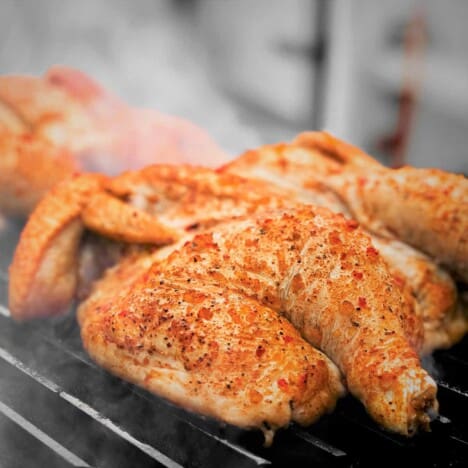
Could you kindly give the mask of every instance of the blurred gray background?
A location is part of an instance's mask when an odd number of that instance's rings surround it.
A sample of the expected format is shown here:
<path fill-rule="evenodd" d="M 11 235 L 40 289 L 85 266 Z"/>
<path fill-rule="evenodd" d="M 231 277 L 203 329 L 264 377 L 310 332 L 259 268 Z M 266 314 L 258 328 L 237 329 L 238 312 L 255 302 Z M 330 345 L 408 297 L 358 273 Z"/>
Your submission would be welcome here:
<path fill-rule="evenodd" d="M 441 1 L 302 0 L 140 0 L 132 2 L 121 0 L 0 0 L 0 74 L 42 74 L 50 65 L 61 64 L 76 67 L 89 74 L 129 103 L 183 116 L 203 127 L 227 150 L 234 154 L 263 143 L 271 143 L 287 139 L 304 130 L 325 128 L 369 151 L 387 164 L 409 163 L 418 166 L 430 166 L 468 173 L 468 4 L 465 0 Z"/>

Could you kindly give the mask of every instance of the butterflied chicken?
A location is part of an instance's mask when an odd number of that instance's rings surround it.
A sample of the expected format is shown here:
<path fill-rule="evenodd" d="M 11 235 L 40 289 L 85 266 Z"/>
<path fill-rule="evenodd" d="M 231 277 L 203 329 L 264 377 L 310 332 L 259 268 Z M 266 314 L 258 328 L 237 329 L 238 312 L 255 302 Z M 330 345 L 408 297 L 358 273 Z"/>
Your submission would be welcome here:
<path fill-rule="evenodd" d="M 84 346 L 98 363 L 112 372 L 184 407 L 245 428 L 259 428 L 264 431 L 266 445 L 270 444 L 276 429 L 286 426 L 293 421 L 306 426 L 333 409 L 336 401 L 344 392 L 339 371 L 328 358 L 305 341 L 297 330 L 280 314 L 234 290 L 228 290 L 222 285 L 208 284 L 201 278 L 172 278 L 169 274 L 148 272 L 148 268 L 154 260 L 150 255 L 129 255 L 94 286 L 94 291 L 80 307 L 78 314 Z"/>
<path fill-rule="evenodd" d="M 123 332 L 132 320 L 120 312 L 129 308 L 149 319 L 150 310 L 159 310 L 163 300 L 172 301 L 172 290 L 197 291 L 204 287 L 211 301 L 227 307 L 230 300 L 238 308 L 241 301 L 261 314 L 274 313 L 289 320 L 309 342 L 323 350 L 340 368 L 352 393 L 362 400 L 372 417 L 388 429 L 407 435 L 428 424 L 428 413 L 436 407 L 434 383 L 420 367 L 417 353 L 423 345 L 427 350 L 435 343 L 443 345 L 463 332 L 456 325 L 448 334 L 447 316 L 451 326 L 460 318 L 460 327 L 466 324 L 465 316 L 452 314 L 454 287 L 448 275 L 440 273 L 428 258 L 394 240 L 382 239 L 379 249 L 359 229 L 356 222 L 319 209 L 300 207 L 298 202 L 322 204 L 347 214 L 348 206 L 317 174 L 336 175 L 342 171 L 341 161 L 322 156 L 310 179 L 310 149 L 296 145 L 282 145 L 286 157 L 278 159 L 272 146 L 274 172 L 260 163 L 255 166 L 263 178 L 275 181 L 275 185 L 222 172 L 182 167 L 156 166 L 110 179 L 103 179 L 81 199 L 72 217 L 81 231 L 90 230 L 96 235 L 141 246 L 144 269 L 155 263 L 149 271 L 140 270 L 140 261 L 125 260 L 93 288 L 93 293 L 80 310 L 84 342 L 95 359 L 110 370 L 178 402 L 181 394 L 151 386 L 142 377 L 150 362 L 143 359 L 141 366 L 130 362 L 131 356 L 140 356 L 132 341 L 137 336 Z M 84 250 L 72 242 L 61 243 L 55 227 L 49 237 L 43 235 L 35 247 L 41 254 L 33 257 L 28 289 L 36 292 L 34 272 L 48 272 L 59 251 L 65 253 L 76 279 Z M 33 213 L 28 224 L 37 225 L 24 235 L 18 249 L 27 252 L 29 244 L 36 244 L 35 233 L 48 226 L 42 217 Z M 191 408 L 231 421 L 221 407 L 206 406 L 196 398 Z M 11 269 L 17 271 L 9 288 L 21 288 L 22 276 L 26 264 L 15 260 Z M 16 318 L 34 316 L 34 308 L 24 314 L 25 294 L 11 309 Z M 172 253 L 166 261 L 162 252 L 148 253 L 147 244 L 158 247 L 167 243 Z M 181 305 L 183 315 L 194 300 L 176 295 L 177 303 L 170 302 L 172 308 Z M 423 317 L 425 341 L 429 322 L 436 324 L 432 345 L 423 342 Z M 65 301 L 49 302 L 51 306 L 68 303 L 76 292 L 76 281 Z M 207 230 L 183 248 L 175 243 Z M 53 275 L 40 274 L 39 279 L 49 278 L 49 292 L 55 293 Z M 153 338 L 139 327 L 146 347 Z M 47 285 L 42 281 L 42 305 L 47 301 Z M 185 348 L 181 344 L 178 354 L 168 360 L 184 358 Z M 226 225 L 219 225 L 234 216 L 245 216 Z M 292 161 L 303 168 L 299 171 L 289 171 Z M 425 303 L 433 307 L 437 295 L 441 308 L 422 307 Z M 213 298 L 225 291 L 222 304 Z M 279 210 L 263 217 L 259 213 L 273 209 Z M 61 213 L 59 224 L 71 215 Z M 46 253 L 51 250 L 56 253 L 52 258 Z M 131 341 L 125 349 L 125 336 Z M 49 199 L 52 207 L 60 205 Z M 383 261 L 393 256 L 393 263 Z M 91 248 L 88 258 L 95 257 Z"/>

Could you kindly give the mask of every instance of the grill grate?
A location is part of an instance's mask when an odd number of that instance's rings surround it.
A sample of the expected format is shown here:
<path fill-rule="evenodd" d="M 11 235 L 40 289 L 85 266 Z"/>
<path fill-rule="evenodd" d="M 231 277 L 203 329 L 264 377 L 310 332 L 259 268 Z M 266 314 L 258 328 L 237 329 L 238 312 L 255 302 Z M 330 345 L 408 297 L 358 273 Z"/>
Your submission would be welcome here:
<path fill-rule="evenodd" d="M 65 317 L 18 325 L 12 321 L 6 306 L 7 290 L 7 267 L 20 227 L 9 223 L 1 234 L 0 286 L 0 466 L 80 466 L 103 467 L 127 466 L 150 467 L 217 467 L 300 466 L 361 468 L 413 463 L 419 467 L 466 467 L 468 463 L 468 338 L 450 350 L 436 352 L 430 362 L 438 380 L 441 415 L 432 425 L 432 432 L 420 435 L 410 440 L 381 431 L 365 413 L 360 404 L 350 396 L 341 400 L 333 414 L 324 417 L 310 428 L 304 429 L 294 425 L 277 433 L 273 447 L 262 447 L 262 433 L 246 431 L 189 413 L 147 392 L 110 375 L 93 363 L 82 349 L 78 327 L 72 314 Z"/>

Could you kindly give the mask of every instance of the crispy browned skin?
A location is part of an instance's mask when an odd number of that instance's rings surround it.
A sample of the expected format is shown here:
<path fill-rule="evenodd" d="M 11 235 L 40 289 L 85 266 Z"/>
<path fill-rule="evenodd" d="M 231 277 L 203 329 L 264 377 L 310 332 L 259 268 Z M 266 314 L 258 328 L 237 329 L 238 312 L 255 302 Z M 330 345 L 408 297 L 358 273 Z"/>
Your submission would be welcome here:
<path fill-rule="evenodd" d="M 317 192 L 317 202 L 322 205 L 341 203 L 353 217 L 374 233 L 406 242 L 424 252 L 453 272 L 464 282 L 468 282 L 468 181 L 465 177 L 435 169 L 420 169 L 409 167 L 398 169 L 387 169 L 361 150 L 324 132 L 308 132 L 300 135 L 290 144 L 269 145 L 246 153 L 226 166 L 225 170 L 249 177 L 257 177 L 269 180 L 281 186 L 298 186 L 304 189 L 311 188 Z"/>
<path fill-rule="evenodd" d="M 460 340 L 468 330 L 468 315 L 463 311 L 456 285 L 450 275 L 424 254 L 398 241 L 372 236 L 373 243 L 385 259 L 397 283 L 404 288 L 408 289 L 410 294 L 414 297 L 417 311 L 421 316 L 424 326 L 424 343 L 422 353 L 427 354 L 437 349 L 449 347 Z"/>
<path fill-rule="evenodd" d="M 125 241 L 130 243 L 163 245 L 175 242 L 179 237 L 179 233 L 175 230 L 159 222 L 157 218 L 143 211 L 133 207 L 129 204 L 103 191 L 101 191 L 92 196 L 84 208 L 81 215 L 84 223 L 86 227 L 107 237 L 112 239 Z"/>
<path fill-rule="evenodd" d="M 351 167 L 361 174 L 384 169 L 379 163 L 358 149 L 339 140 L 324 132 L 310 132 L 299 136 L 293 144 L 268 145 L 247 152 L 224 167 L 223 171 L 266 180 L 276 185 L 287 188 L 294 193 L 294 197 L 305 202 L 327 207 L 351 217 L 351 213 L 346 198 L 341 198 L 341 192 L 336 191 L 329 182 L 336 179 L 341 180 Z M 466 332 L 468 325 L 468 316 L 460 305 L 456 288 L 453 280 L 433 259 L 410 247 L 394 238 L 373 235 L 372 239 L 381 252 L 398 282 L 403 284 L 409 294 L 408 301 L 414 303 L 411 318 L 416 321 L 415 315 L 420 315 L 424 323 L 425 332 L 424 353 L 440 347 L 447 347 L 458 341 Z M 374 231 L 380 232 L 379 218 L 377 213 L 371 227 Z M 464 210 L 452 200 L 451 210 L 455 213 Z M 369 223 L 363 223 L 365 227 L 369 228 Z M 432 235 L 428 227 L 428 236 Z"/>
<path fill-rule="evenodd" d="M 383 261 L 369 239 L 351 222 L 326 210 L 305 207 L 298 209 L 271 213 L 221 226 L 210 232 L 199 235 L 171 254 L 165 262 L 157 263 L 133 290 L 110 312 L 94 309 L 93 316 L 101 317 L 100 322 L 107 320 L 105 327 L 90 333 L 81 314 L 86 345 L 100 363 L 129 378 L 139 374 L 128 358 L 118 352 L 118 347 L 108 344 L 120 337 L 118 342 L 124 349 L 126 339 L 134 357 L 137 351 L 136 342 L 155 337 L 145 332 L 140 336 L 141 325 L 146 320 L 152 324 L 156 319 L 145 311 L 151 310 L 157 318 L 166 309 L 164 321 L 158 318 L 159 326 L 172 327 L 170 340 L 177 339 L 183 344 L 192 331 L 190 310 L 198 310 L 221 301 L 222 307 L 216 309 L 216 314 L 240 314 L 239 321 L 254 307 L 256 311 L 251 319 L 263 329 L 263 314 L 272 309 L 286 316 L 310 343 L 321 348 L 343 370 L 349 390 L 362 401 L 373 418 L 387 429 L 408 435 L 429 424 L 428 410 L 436 408 L 435 384 L 420 366 L 417 354 L 408 341 L 402 325 L 403 299 Z M 186 317 L 189 329 L 172 325 L 172 317 Z M 193 345 L 195 356 L 200 357 L 198 346 Z M 225 324 L 227 335 L 233 326 Z M 172 391 L 157 387 L 157 392 Z M 417 335 L 409 339 L 419 340 Z"/>
<path fill-rule="evenodd" d="M 329 176 L 342 173 L 342 166 L 338 161 L 324 157 L 318 150 L 313 150 L 293 144 L 280 143 L 272 145 L 265 145 L 246 152 L 222 167 L 219 171 L 240 175 L 247 178 L 253 178 L 266 181 L 273 185 L 293 192 L 295 197 L 301 201 L 327 207 L 335 211 L 346 213 L 347 207 L 334 192 L 328 186 L 326 182 Z"/>
<path fill-rule="evenodd" d="M 468 180 L 463 176 L 436 169 L 423 169 L 408 167 L 397 169 L 385 168 L 363 152 L 327 134 L 309 132 L 298 136 L 294 143 L 310 150 L 322 152 L 322 158 L 338 161 L 342 166 L 342 172 L 330 176 L 326 182 L 344 201 L 354 217 L 370 230 L 378 234 L 397 238 L 423 251 L 457 275 L 461 281 L 468 283 Z"/>
<path fill-rule="evenodd" d="M 426 409 L 435 406 L 433 382 L 419 368 L 417 355 L 408 342 L 417 350 L 421 344 L 421 328 L 408 311 L 405 299 L 389 275 L 385 265 L 368 239 L 356 230 L 356 223 L 322 210 L 305 209 L 281 217 L 281 211 L 274 215 L 275 219 L 257 222 L 273 222 L 272 237 L 265 236 L 259 245 L 246 225 L 250 222 L 254 231 L 259 226 L 253 221 L 236 221 L 219 231 L 225 236 L 223 256 L 207 254 L 205 265 L 192 263 L 187 256 L 188 246 L 172 255 L 160 273 L 168 276 L 184 274 L 184 281 L 192 278 L 232 295 L 234 302 L 254 300 L 260 311 L 273 309 L 285 313 L 308 340 L 324 349 L 339 365 L 345 374 L 350 390 L 363 401 L 371 415 L 388 429 L 408 434 L 427 424 Z M 75 189 L 51 199 L 75 200 L 76 188 L 84 192 L 78 203 L 66 202 L 67 210 L 58 217 L 58 224 L 66 225 L 69 218 L 74 219 L 82 232 L 81 215 L 93 198 L 104 192 L 130 203 L 150 216 L 158 215 L 159 220 L 172 219 L 173 227 L 181 232 L 197 230 L 220 222 L 224 215 L 253 214 L 268 208 L 284 208 L 298 204 L 290 192 L 266 188 L 265 184 L 228 174 L 218 174 L 205 170 L 163 168 L 152 167 L 141 173 L 128 173 L 112 182 L 104 179 L 84 190 L 79 177 Z M 140 380 L 142 369 L 113 367 L 112 362 L 130 358 L 130 354 L 117 355 L 113 345 L 108 347 L 100 331 L 95 331 L 97 343 L 91 352 L 100 362 L 121 375 Z M 39 240 L 41 254 L 36 254 L 31 264 L 19 265 L 18 271 L 30 269 L 30 283 L 44 285 L 38 266 L 43 265 L 49 251 L 47 237 L 46 242 Z M 117 282 L 111 282 L 109 289 L 101 283 L 86 306 L 86 310 L 99 311 Z M 30 296 L 18 296 L 25 309 L 14 307 L 14 315 L 21 318 L 35 314 L 31 300 L 39 289 L 34 287 Z M 54 264 L 60 251 L 69 259 L 77 258 L 76 243 L 69 242 L 64 250 L 59 242 L 51 261 L 45 262 Z M 56 294 L 52 289 L 52 297 L 69 298 L 76 283 L 76 266 L 72 263 L 70 285 L 65 294 Z M 145 300 L 147 289 L 143 285 L 130 301 Z M 231 277 L 233 261 L 240 273 Z M 48 286 L 53 285 L 54 275 L 47 274 Z M 403 393 L 403 386 L 414 389 L 414 394 Z M 215 277 L 219 283 L 212 284 L 212 274 L 220 267 Z M 60 238 L 56 228 L 50 238 Z M 17 273 L 13 286 L 21 284 Z M 134 277 L 125 267 L 122 274 Z M 319 308 L 308 309 L 310 304 L 319 304 Z M 119 291 L 127 291 L 123 280 Z M 395 405 L 396 415 L 392 414 L 390 405 Z M 49 201 L 49 205 L 57 211 L 57 205 Z M 369 361 L 366 357 L 368 351 L 373 356 Z M 46 296 L 47 291 L 41 289 L 41 295 Z M 40 220 L 39 214 L 31 219 Z M 92 304 L 97 299 L 99 307 Z"/>
<path fill-rule="evenodd" d="M 13 317 L 17 319 L 24 319 L 60 313 L 66 309 L 74 295 L 76 286 L 76 270 L 79 244 L 84 227 L 80 218 L 82 210 L 90 195 L 100 188 L 105 176 L 90 174 L 73 178 L 60 184 L 50 191 L 33 212 L 21 234 L 9 271 L 9 304 Z"/>
<path fill-rule="evenodd" d="M 345 211 L 331 193 L 312 185 L 302 189 L 298 184 L 296 191 L 276 190 L 264 183 L 242 178 L 232 174 L 217 174 L 208 169 L 185 166 L 173 166 L 157 165 L 138 171 L 128 172 L 116 178 L 104 181 L 103 190 L 89 194 L 87 202 L 82 204 L 81 217 L 87 228 L 107 237 L 131 243 L 147 243 L 160 245 L 173 242 L 188 231 L 192 232 L 217 223 L 233 215 L 240 215 L 271 207 L 291 206 L 296 198 L 311 203 L 325 203 L 335 209 Z M 397 278 L 406 278 L 412 287 L 410 292 L 424 303 L 419 305 L 427 332 L 424 349 L 428 350 L 441 346 L 447 346 L 463 335 L 463 314 L 457 314 L 456 328 L 449 319 L 455 315 L 444 312 L 455 308 L 456 300 L 452 284 L 446 275 L 441 274 L 429 283 L 430 277 L 429 271 L 437 272 L 435 266 L 426 266 L 416 253 L 417 261 L 402 260 L 401 248 L 392 253 L 393 243 L 387 241 L 382 253 L 390 261 Z M 108 256 L 102 249 L 90 251 L 84 243 L 80 256 L 80 272 L 87 271 L 81 278 L 80 296 L 89 289 L 89 280 L 98 278 L 104 268 L 93 267 L 96 257 Z M 258 160 L 262 153 L 250 153 L 256 159 L 254 168 L 262 168 L 262 163 L 269 162 L 275 169 L 275 147 L 270 147 L 266 158 Z M 421 318 L 415 312 L 407 311 L 405 325 L 409 330 L 421 330 Z M 413 269 L 413 274 L 407 277 L 407 263 L 420 265 L 420 273 Z M 280 169 L 287 168 L 292 175 L 299 172 L 290 170 L 286 163 L 292 164 L 290 159 L 279 163 Z M 251 162 L 242 158 L 234 164 L 243 163 L 247 170 Z M 47 250 L 54 241 L 48 238 L 43 248 Z M 63 251 L 63 258 L 77 252 Z M 429 288 L 427 284 L 440 284 L 439 287 Z M 411 307 L 412 297 L 407 297 L 408 307 Z M 69 207 L 65 203 L 60 209 L 68 211 Z M 29 245 L 24 243 L 18 249 L 23 249 Z M 113 262 L 119 257 L 113 253 Z M 441 326 L 450 327 L 450 333 Z M 447 279 L 448 285 L 438 278 Z M 35 258 L 31 256 L 30 261 L 34 262 Z M 75 185 L 69 189 L 77 190 Z M 15 309 L 21 308 L 19 303 Z"/>
<path fill-rule="evenodd" d="M 448 173 L 434 169 L 417 169 L 408 167 L 361 175 L 353 174 L 329 179 L 329 183 L 346 199 L 354 217 L 374 231 L 390 237 L 397 237 L 427 253 L 439 263 L 455 273 L 461 281 L 468 283 L 468 180 L 462 176 Z"/>
<path fill-rule="evenodd" d="M 274 431 L 294 421 L 304 425 L 312 423 L 324 413 L 333 410 L 337 398 L 344 392 L 338 370 L 327 357 L 308 344 L 288 321 L 269 308 L 235 291 L 206 282 L 198 277 L 177 279 L 171 276 L 170 267 L 161 266 L 162 271 L 147 271 L 151 263 L 148 256 L 127 257 L 97 284 L 92 295 L 79 307 L 79 319 L 84 347 L 98 363 L 112 372 L 168 399 L 184 407 L 245 428 L 261 428 L 265 433 L 267 444 L 271 442 Z"/>
<path fill-rule="evenodd" d="M 266 208 L 281 207 L 293 203 L 292 194 L 264 182 L 240 177 L 234 174 L 218 173 L 206 168 L 183 165 L 158 165 L 149 166 L 139 171 L 129 171 L 110 180 L 106 187 L 109 193 L 154 216 L 162 223 L 177 229 L 182 233 L 208 227 L 230 217 L 251 214 Z"/>
<path fill-rule="evenodd" d="M 20 319 L 64 313 L 77 291 L 76 269 L 78 263 L 80 272 L 95 279 L 102 273 L 100 268 L 93 268 L 87 258 L 91 253 L 91 260 L 104 252 L 87 249 L 86 241 L 78 249 L 84 228 L 109 238 L 131 244 L 150 244 L 158 246 L 173 243 L 190 232 L 195 232 L 233 216 L 251 213 L 270 207 L 283 207 L 292 203 L 283 191 L 274 191 L 261 182 L 247 180 L 231 174 L 218 174 L 208 169 L 179 166 L 150 166 L 142 171 L 128 172 L 114 179 L 93 175 L 77 177 L 55 189 L 43 199 L 28 221 L 16 250 L 10 277 L 10 304 L 13 317 Z M 82 277 L 80 290 L 87 291 L 89 281 Z M 45 300 L 38 301 L 36 295 L 39 291 Z M 57 282 L 59 274 L 63 274 L 63 281 Z M 113 254 L 113 261 L 120 256 Z"/>

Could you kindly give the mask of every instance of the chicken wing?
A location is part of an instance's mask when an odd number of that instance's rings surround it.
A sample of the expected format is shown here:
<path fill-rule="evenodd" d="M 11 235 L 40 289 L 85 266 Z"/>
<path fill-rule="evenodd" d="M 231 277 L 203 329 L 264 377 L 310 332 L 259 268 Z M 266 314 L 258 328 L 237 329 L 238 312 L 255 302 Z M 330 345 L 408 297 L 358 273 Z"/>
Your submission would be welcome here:
<path fill-rule="evenodd" d="M 9 303 L 12 314 L 16 319 L 25 319 L 61 313 L 66 311 L 75 293 L 77 282 L 78 251 L 84 226 L 81 220 L 81 212 L 91 194 L 100 189 L 106 177 L 95 174 L 90 174 L 73 178 L 54 187 L 38 205 L 22 232 L 9 269 Z"/>

